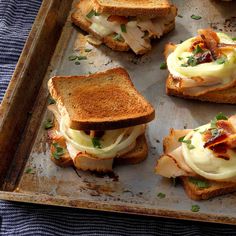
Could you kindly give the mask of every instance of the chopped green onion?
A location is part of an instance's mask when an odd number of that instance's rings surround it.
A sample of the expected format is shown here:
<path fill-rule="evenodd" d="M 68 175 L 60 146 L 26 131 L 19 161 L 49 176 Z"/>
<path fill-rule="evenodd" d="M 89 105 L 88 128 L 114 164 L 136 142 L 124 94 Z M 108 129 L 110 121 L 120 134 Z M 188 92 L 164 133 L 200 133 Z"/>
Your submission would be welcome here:
<path fill-rule="evenodd" d="M 121 24 L 120 26 L 121 30 L 123 33 L 127 33 L 126 26 L 125 24 Z"/>
<path fill-rule="evenodd" d="M 121 34 L 117 34 L 112 38 L 116 41 L 123 41 L 123 36 L 122 38 Z"/>
<path fill-rule="evenodd" d="M 191 210 L 193 212 L 198 212 L 200 209 L 199 205 L 192 205 Z"/>
<path fill-rule="evenodd" d="M 203 180 L 197 179 L 193 177 L 189 177 L 189 181 L 195 185 L 200 189 L 202 189 L 210 187 L 210 184 L 207 182 Z"/>
<path fill-rule="evenodd" d="M 198 45 L 197 45 L 193 52 L 195 54 L 201 53 L 204 52 L 202 48 Z"/>
<path fill-rule="evenodd" d="M 189 56 L 188 59 L 187 64 L 191 66 L 196 66 L 198 63 L 197 59 L 193 56 Z"/>
<path fill-rule="evenodd" d="M 236 37 L 233 37 L 232 40 L 235 41 L 236 41 Z"/>
<path fill-rule="evenodd" d="M 53 104 L 57 103 L 56 102 L 53 98 L 49 97 L 48 102 L 50 105 Z"/>
<path fill-rule="evenodd" d="M 160 69 L 162 70 L 167 69 L 167 63 L 166 62 L 162 62 L 160 65 Z"/>
<path fill-rule="evenodd" d="M 178 57 L 179 61 L 180 60 L 184 59 L 182 57 Z"/>
<path fill-rule="evenodd" d="M 166 196 L 166 194 L 165 194 L 161 192 L 160 193 L 159 192 L 157 196 L 161 199 L 165 198 Z"/>
<path fill-rule="evenodd" d="M 26 174 L 27 172 L 27 174 L 32 172 L 32 169 L 31 168 L 27 168 L 25 172 Z"/>
<path fill-rule="evenodd" d="M 201 16 L 192 14 L 191 17 L 192 19 L 197 20 L 201 19 L 202 17 Z"/>
<path fill-rule="evenodd" d="M 179 14 L 177 15 L 179 18 L 183 18 L 183 16 Z"/>
<path fill-rule="evenodd" d="M 85 52 L 91 52 L 93 50 L 91 49 L 85 49 Z"/>
<path fill-rule="evenodd" d="M 77 56 L 76 55 L 72 55 L 67 58 L 71 61 L 73 61 L 77 59 Z"/>
<path fill-rule="evenodd" d="M 101 144 L 99 138 L 95 137 L 92 138 L 92 143 L 95 148 L 97 148 L 101 149 Z"/>
<path fill-rule="evenodd" d="M 226 116 L 221 112 L 218 114 L 217 114 L 215 118 L 218 120 L 228 120 L 228 117 Z"/>
<path fill-rule="evenodd" d="M 212 120 L 211 121 L 211 128 L 217 128 L 216 125 L 217 121 L 220 120 L 228 120 L 228 117 L 226 116 L 221 112 L 220 113 L 216 115 L 216 117 Z"/>
<path fill-rule="evenodd" d="M 195 146 L 191 144 L 191 140 L 190 139 L 186 140 L 184 140 L 185 136 L 181 137 L 178 139 L 178 142 L 186 143 L 187 144 L 187 148 L 190 149 L 190 150 L 195 148 Z"/>
<path fill-rule="evenodd" d="M 44 122 L 44 127 L 46 130 L 52 128 L 53 126 L 53 121 L 49 119 Z"/>
<path fill-rule="evenodd" d="M 181 64 L 181 67 L 188 67 L 189 65 L 185 63 L 186 64 Z"/>
<path fill-rule="evenodd" d="M 60 160 L 61 156 L 64 155 L 65 151 L 64 152 L 64 148 L 63 148 L 57 143 L 55 143 L 51 144 L 55 147 L 55 151 L 52 153 L 53 157 L 57 160 Z"/>
<path fill-rule="evenodd" d="M 90 19 L 91 18 L 94 16 L 99 16 L 100 14 L 93 10 L 92 10 L 85 16 Z"/>
<path fill-rule="evenodd" d="M 179 142 L 183 142 L 185 137 L 186 136 L 183 136 L 179 138 L 178 141 Z"/>
<path fill-rule="evenodd" d="M 218 64 L 224 64 L 227 60 L 227 58 L 225 57 L 221 57 L 217 59 L 216 62 Z"/>
<path fill-rule="evenodd" d="M 87 56 L 77 56 L 77 60 L 87 60 Z"/>
<path fill-rule="evenodd" d="M 196 148 L 195 147 L 195 146 L 190 143 L 191 144 L 187 144 L 187 148 L 191 150 Z"/>
<path fill-rule="evenodd" d="M 80 63 L 81 62 L 77 61 L 76 60 L 75 65 L 80 65 Z"/>

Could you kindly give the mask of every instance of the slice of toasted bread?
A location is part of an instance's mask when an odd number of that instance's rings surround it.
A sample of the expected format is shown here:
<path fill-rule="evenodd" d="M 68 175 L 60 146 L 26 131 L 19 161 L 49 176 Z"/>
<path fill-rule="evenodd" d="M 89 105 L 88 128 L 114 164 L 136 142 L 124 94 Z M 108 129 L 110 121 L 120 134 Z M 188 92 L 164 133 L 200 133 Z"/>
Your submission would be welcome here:
<path fill-rule="evenodd" d="M 115 40 L 114 36 L 116 35 L 114 32 L 114 34 L 103 37 L 103 38 L 97 34 L 97 33 L 90 29 L 91 23 L 86 18 L 86 12 L 83 12 L 84 7 L 82 6 L 88 4 L 88 0 L 81 0 L 77 5 L 76 9 L 78 9 L 71 15 L 71 19 L 74 24 L 79 27 L 83 30 L 89 33 L 99 39 L 103 43 L 107 46 L 113 50 L 118 51 L 129 51 L 130 49 L 129 45 L 126 42 L 122 41 Z M 174 20 L 168 24 L 166 24 L 164 30 L 163 34 L 166 34 L 171 31 L 175 28 L 175 22 Z"/>
<path fill-rule="evenodd" d="M 181 181 L 186 192 L 189 197 L 194 200 L 206 200 L 210 198 L 226 194 L 231 193 L 236 191 L 236 183 L 222 182 L 211 181 L 204 179 L 203 180 L 209 184 L 209 187 L 205 188 L 199 188 L 196 184 L 192 183 L 189 179 L 189 177 L 180 177 Z"/>
<path fill-rule="evenodd" d="M 164 16 L 168 14 L 171 6 L 168 0 L 128 0 L 130 1 L 124 0 L 93 0 L 94 4 L 94 8 L 97 12 L 101 13 L 105 13 L 113 15 L 130 16 L 134 16 L 147 17 L 149 18 L 159 16 Z"/>
<path fill-rule="evenodd" d="M 236 86 L 229 88 L 224 90 L 216 91 L 209 92 L 205 94 L 197 96 L 191 96 L 183 94 L 183 93 L 176 84 L 178 82 L 170 75 L 169 75 L 166 81 L 166 92 L 169 96 L 170 95 L 181 97 L 188 99 L 193 99 L 203 101 L 219 103 L 232 104 L 236 104 Z"/>
<path fill-rule="evenodd" d="M 209 180 L 207 180 L 201 177 L 195 177 L 198 179 L 202 180 L 208 184 L 208 187 L 202 188 L 198 187 L 194 182 L 190 180 L 192 178 L 187 176 L 182 176 L 178 178 L 180 178 L 184 188 L 186 192 L 189 197 L 190 198 L 194 200 L 205 200 L 214 197 L 222 195 L 236 191 L 236 183 L 228 182 L 220 182 Z M 176 130 L 172 129 L 171 128 L 170 133 L 167 137 L 164 138 L 163 145 L 165 153 L 166 154 L 170 152 L 174 149 L 180 146 L 181 144 L 178 140 L 181 136 L 185 135 L 191 130 Z"/>
<path fill-rule="evenodd" d="M 169 95 L 186 98 L 187 99 L 193 99 L 203 101 L 219 103 L 232 104 L 236 104 L 236 81 L 234 85 L 235 86 L 222 90 L 208 92 L 202 95 L 196 96 L 192 96 L 184 94 L 182 90 L 177 86 L 178 82 L 170 73 L 166 81 L 166 91 L 167 95 Z M 176 47 L 176 45 L 171 43 L 167 43 L 164 50 L 164 55 L 167 60 L 168 55 L 174 51 Z"/>
<path fill-rule="evenodd" d="M 115 164 L 136 164 L 141 162 L 147 158 L 148 152 L 148 147 L 145 135 L 142 135 L 138 137 L 136 141 L 136 145 L 134 149 L 131 151 L 123 155 L 116 158 L 115 159 Z"/>
<path fill-rule="evenodd" d="M 56 101 L 60 111 L 65 119 L 65 121 L 69 127 L 80 130 L 104 130 L 121 128 L 133 126 L 146 123 L 154 119 L 155 115 L 154 109 L 148 101 L 137 91 L 132 83 L 128 74 L 123 68 L 114 68 L 107 71 L 85 76 L 57 76 L 50 79 L 47 85 L 52 96 Z"/>

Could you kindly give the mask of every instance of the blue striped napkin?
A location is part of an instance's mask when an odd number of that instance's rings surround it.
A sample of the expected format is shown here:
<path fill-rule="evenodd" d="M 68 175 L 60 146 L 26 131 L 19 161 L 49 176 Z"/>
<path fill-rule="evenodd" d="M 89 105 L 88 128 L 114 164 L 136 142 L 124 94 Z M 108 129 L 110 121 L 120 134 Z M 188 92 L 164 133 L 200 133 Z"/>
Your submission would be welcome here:
<path fill-rule="evenodd" d="M 137 216 L 116 214 L 112 213 L 96 212 L 86 210 L 62 208 L 10 202 L 0 201 L 0 235 L 132 235 L 177 235 L 181 236 L 188 235 L 188 236 L 195 235 L 236 235 L 236 226 L 217 225 L 206 223 L 191 222 L 176 220 Z M 41 0 L 0 0 L 0 102 L 3 96 L 11 77 L 23 46 L 30 29 L 41 3 Z"/>

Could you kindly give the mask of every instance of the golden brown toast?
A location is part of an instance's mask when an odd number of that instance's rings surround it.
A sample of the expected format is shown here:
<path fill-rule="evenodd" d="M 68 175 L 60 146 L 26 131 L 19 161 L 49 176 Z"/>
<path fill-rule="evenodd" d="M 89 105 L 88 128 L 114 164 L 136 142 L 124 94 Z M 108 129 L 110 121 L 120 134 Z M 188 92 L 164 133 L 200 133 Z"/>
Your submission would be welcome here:
<path fill-rule="evenodd" d="M 118 51 L 129 51 L 130 49 L 129 45 L 126 42 L 117 40 L 114 38 L 116 34 L 109 35 L 104 37 L 99 36 L 98 34 L 89 28 L 91 26 L 91 22 L 89 22 L 86 18 L 86 16 L 87 12 L 83 12 L 91 6 L 87 6 L 88 4 L 88 0 L 82 0 L 77 4 L 76 9 L 76 11 L 71 15 L 71 19 L 74 24 L 79 27 L 83 30 L 89 33 L 100 40 L 100 41 L 113 50 Z M 173 21 L 168 24 L 165 24 L 163 34 L 166 34 L 171 31 L 175 28 L 175 22 L 173 18 Z M 172 10 L 171 8 L 174 8 L 176 12 L 176 8 L 172 5 L 171 7 L 168 11 L 168 12 Z"/>
<path fill-rule="evenodd" d="M 127 72 L 122 68 L 115 68 L 106 71 L 84 76 L 57 76 L 50 79 L 48 85 L 49 90 L 53 98 L 57 101 L 57 105 L 70 128 L 81 130 L 104 130 L 122 128 L 133 126 L 146 123 L 154 119 L 155 115 L 154 109 L 151 105 L 134 87 Z"/>
<path fill-rule="evenodd" d="M 210 198 L 226 194 L 236 191 L 236 183 L 222 182 L 211 181 L 204 179 L 202 180 L 210 185 L 206 188 L 199 188 L 196 184 L 192 183 L 190 178 L 188 177 L 180 177 L 181 181 L 186 192 L 189 197 L 194 200 L 206 200 Z"/>
<path fill-rule="evenodd" d="M 236 104 L 236 80 L 235 83 L 232 87 L 222 90 L 208 92 L 202 95 L 196 96 L 191 96 L 184 94 L 181 90 L 177 85 L 178 82 L 170 73 L 166 81 L 166 91 L 167 95 L 170 95 L 184 98 L 189 99 L 193 99 L 203 101 L 219 103 L 232 104 Z M 167 58 L 169 54 L 175 50 L 176 47 L 177 46 L 171 43 L 168 43 L 165 47 L 164 54 L 165 58 Z"/>
<path fill-rule="evenodd" d="M 93 0 L 94 4 L 94 8 L 97 12 L 102 13 L 113 15 L 130 16 L 134 16 L 147 17 L 148 15 L 148 18 L 160 16 L 166 16 L 170 10 L 171 5 L 170 4 L 168 0 L 128 0 L 130 1 L 124 0 Z"/>
<path fill-rule="evenodd" d="M 210 186 L 203 188 L 202 188 L 195 184 L 194 181 L 190 181 L 192 177 L 185 176 L 181 176 L 183 177 L 179 177 L 187 194 L 191 199 L 196 200 L 204 200 L 221 195 L 227 194 L 236 191 L 236 183 L 228 182 L 220 182 L 209 180 L 207 180 L 201 177 L 194 177 L 194 179 L 201 180 L 205 182 Z M 189 130 L 177 130 L 171 129 L 169 136 L 165 137 L 163 141 L 163 145 L 165 153 L 166 154 L 172 151 L 176 148 L 182 144 L 178 141 L 179 137 L 183 136 L 183 134 L 185 135 Z"/>
<path fill-rule="evenodd" d="M 136 164 L 141 162 L 147 158 L 148 152 L 148 147 L 145 135 L 144 134 L 140 136 L 139 136 L 136 141 L 136 145 L 134 149 L 126 154 L 123 155 L 115 158 L 115 164 Z"/>

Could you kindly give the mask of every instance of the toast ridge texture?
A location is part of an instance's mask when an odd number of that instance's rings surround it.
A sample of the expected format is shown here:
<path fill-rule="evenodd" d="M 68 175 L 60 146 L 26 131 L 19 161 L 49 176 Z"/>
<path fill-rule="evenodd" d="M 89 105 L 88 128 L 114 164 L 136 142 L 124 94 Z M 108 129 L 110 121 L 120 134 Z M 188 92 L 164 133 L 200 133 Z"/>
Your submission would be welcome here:
<path fill-rule="evenodd" d="M 146 123 L 154 119 L 155 115 L 154 109 L 134 87 L 127 72 L 122 68 L 115 68 L 106 71 L 84 76 L 57 76 L 50 79 L 47 85 L 52 96 L 57 102 L 59 109 L 67 119 L 66 121 L 70 128 L 81 130 L 104 130 L 122 128 L 133 126 Z"/>
<path fill-rule="evenodd" d="M 190 181 L 189 182 L 189 177 L 185 176 L 180 176 L 182 177 L 179 177 L 184 188 L 186 192 L 189 197 L 190 198 L 194 200 L 205 200 L 214 197 L 230 193 L 236 191 L 236 183 L 228 182 L 219 182 L 205 179 L 201 177 L 198 178 L 210 183 L 208 188 L 198 188 L 195 184 Z M 185 130 L 175 130 L 171 129 L 170 135 L 164 138 L 163 142 L 163 146 L 166 155 L 169 152 L 173 151 L 173 146 L 172 148 L 173 140 L 173 133 L 175 136 L 176 140 L 174 140 L 175 146 L 174 149 L 179 147 L 175 145 L 181 145 L 181 144 L 182 143 L 178 142 L 179 135 L 177 134 L 182 134 L 182 133 L 187 131 Z"/>

